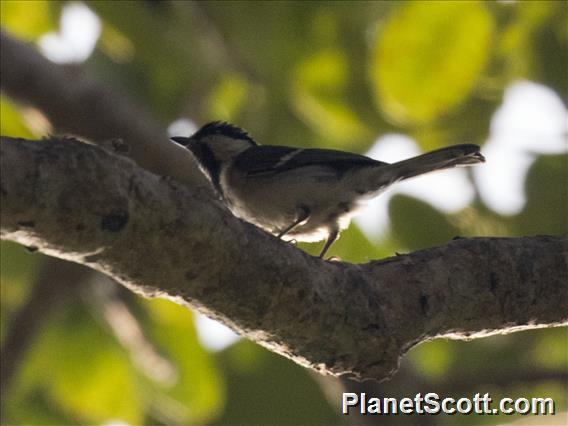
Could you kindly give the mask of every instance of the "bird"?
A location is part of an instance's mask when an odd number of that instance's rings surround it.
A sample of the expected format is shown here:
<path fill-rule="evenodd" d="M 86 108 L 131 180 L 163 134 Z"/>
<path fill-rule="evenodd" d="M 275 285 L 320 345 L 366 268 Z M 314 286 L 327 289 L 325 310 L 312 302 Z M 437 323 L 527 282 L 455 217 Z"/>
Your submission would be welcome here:
<path fill-rule="evenodd" d="M 446 147 L 394 163 L 381 162 L 362 155 L 338 150 L 266 145 L 260 145 L 243 129 L 227 122 L 213 121 L 203 126 L 189 137 L 175 136 L 170 139 L 189 150 L 223 202 L 234 215 L 267 231 L 280 239 L 309 242 L 326 241 L 318 257 L 323 258 L 342 230 L 347 228 L 351 219 L 365 202 L 377 196 L 394 183 L 435 171 L 462 166 L 471 166 L 486 161 L 478 146 L 473 144 L 461 144 Z"/>

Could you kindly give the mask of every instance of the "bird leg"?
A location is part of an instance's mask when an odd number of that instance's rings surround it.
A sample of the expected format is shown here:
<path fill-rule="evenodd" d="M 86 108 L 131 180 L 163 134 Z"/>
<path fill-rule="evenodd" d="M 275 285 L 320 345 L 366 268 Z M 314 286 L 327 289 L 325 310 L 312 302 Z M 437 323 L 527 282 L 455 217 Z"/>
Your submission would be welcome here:
<path fill-rule="evenodd" d="M 288 233 L 297 226 L 298 226 L 304 223 L 308 220 L 310 216 L 310 211 L 306 208 L 302 208 L 298 210 L 297 219 L 289 226 L 280 232 L 277 236 L 277 238 L 281 238 Z"/>
<path fill-rule="evenodd" d="M 337 229 L 333 229 L 330 233 L 321 253 L 320 252 L 319 258 L 323 258 L 323 257 L 327 251 L 336 239 L 338 238 L 339 232 Z"/>

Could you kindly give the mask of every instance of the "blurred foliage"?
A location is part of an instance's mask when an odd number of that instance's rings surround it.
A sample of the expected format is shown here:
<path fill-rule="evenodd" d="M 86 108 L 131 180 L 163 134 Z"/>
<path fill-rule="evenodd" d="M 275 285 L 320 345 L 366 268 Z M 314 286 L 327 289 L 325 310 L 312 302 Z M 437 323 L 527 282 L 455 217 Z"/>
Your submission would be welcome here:
<path fill-rule="evenodd" d="M 481 2 L 412 2 L 393 13 L 382 32 L 378 36 L 369 73 L 374 84 L 376 97 L 385 113 L 397 123 L 419 124 L 432 121 L 445 112 L 462 103 L 474 86 L 489 57 L 489 49 L 493 26 L 493 18 Z"/>
<path fill-rule="evenodd" d="M 541 156 L 532 166 L 527 176 L 525 188 L 527 199 L 526 207 L 515 219 L 519 232 L 526 235 L 543 234 L 566 234 L 568 230 L 567 226 L 568 218 L 568 177 L 567 173 L 568 163 L 568 155 L 559 155 L 557 156 Z M 558 182 L 558 186 L 552 184 L 543 186 L 543 182 Z"/>
<path fill-rule="evenodd" d="M 32 130 L 25 121 L 24 115 L 10 99 L 3 95 L 0 98 L 0 115 L 2 118 L 1 131 L 2 129 L 2 135 L 18 137 L 26 137 L 31 138 L 35 136 Z"/>
<path fill-rule="evenodd" d="M 26 300 L 29 294 L 31 282 L 36 271 L 37 262 L 36 261 L 38 255 L 33 256 L 26 252 L 26 249 L 14 243 L 5 241 L 0 241 L 0 269 L 1 273 L 0 298 L 0 342 L 4 341 L 5 333 L 10 319 L 16 310 L 18 310 Z"/>
<path fill-rule="evenodd" d="M 412 392 L 438 392 L 445 395 L 449 392 L 456 397 L 469 397 L 478 392 L 482 395 L 488 392 L 494 401 L 503 398 L 527 398 L 548 396 L 555 400 L 557 414 L 568 409 L 566 394 L 565 378 L 568 372 L 568 337 L 565 329 L 552 329 L 545 332 L 531 331 L 523 333 L 521 339 L 516 335 L 494 336 L 473 342 L 454 341 L 443 339 L 420 345 L 411 351 L 403 361 L 400 371 L 405 371 L 408 377 L 414 377 L 415 387 Z M 506 420 L 501 416 L 488 416 L 472 415 L 459 417 L 459 422 L 466 425 L 495 424 L 517 420 L 525 416 L 517 415 L 507 416 Z M 385 384 L 381 390 L 387 395 L 405 395 L 407 387 L 412 385 L 404 382 L 405 376 L 394 377 L 392 381 Z M 532 424 L 564 424 L 559 417 L 558 421 L 535 419 Z M 441 424 L 456 424 L 456 418 L 449 416 L 440 419 Z M 471 383 L 475 383 L 475 387 L 471 388 Z"/>
<path fill-rule="evenodd" d="M 105 421 L 110 418 L 120 418 L 137 425 L 142 421 L 141 400 L 137 394 L 135 376 L 127 355 L 97 323 L 95 319 L 80 305 L 72 305 L 63 310 L 53 311 L 53 316 L 40 332 L 37 340 L 30 349 L 27 359 L 22 363 L 23 367 L 19 378 L 10 395 L 10 399 L 25 400 L 27 395 L 36 395 L 41 391 L 45 392 L 44 397 L 60 409 L 67 419 L 65 423 L 74 422 L 91 424 Z M 19 423 L 26 424 L 30 410 L 26 406 L 14 403 L 11 415 Z M 59 418 L 56 424 L 64 420 Z"/>
<path fill-rule="evenodd" d="M 219 365 L 226 378 L 228 387 L 231 391 L 228 395 L 226 410 L 216 423 L 220 425 L 238 424 L 279 425 L 298 425 L 302 424 L 317 425 L 343 424 L 337 411 L 332 411 L 323 393 L 309 371 L 298 367 L 287 360 L 271 353 L 246 340 L 242 340 L 218 354 Z M 253 395 L 250 390 L 256 390 Z"/>
<path fill-rule="evenodd" d="M 49 2 L 39 0 L 30 5 L 30 2 L 14 1 L 4 1 L 0 2 L 0 12 L 2 28 L 8 30 L 15 35 L 23 39 L 30 40 L 36 40 L 44 34 L 55 29 L 56 24 L 51 13 Z"/>
<path fill-rule="evenodd" d="M 393 231 L 404 247 L 406 247 L 412 251 L 429 247 L 440 245 L 452 239 L 460 234 L 458 228 L 452 225 L 446 216 L 435 209 L 430 205 L 426 203 L 413 198 L 400 195 L 394 196 L 389 205 Z"/>
<path fill-rule="evenodd" d="M 149 314 L 146 328 L 149 332 L 148 336 L 167 356 L 175 365 L 174 380 L 172 384 L 167 381 L 160 387 L 156 386 L 156 393 L 161 392 L 165 393 L 156 402 L 156 409 L 161 411 L 167 423 L 185 423 L 191 421 L 199 423 L 204 423 L 210 421 L 214 414 L 222 408 L 224 397 L 224 390 L 221 377 L 211 357 L 199 343 L 190 311 L 186 308 L 164 300 L 144 301 Z M 172 418 L 172 412 L 176 413 L 176 417 Z M 163 396 L 169 396 L 168 401 Z"/>
<path fill-rule="evenodd" d="M 104 83 L 120 89 L 149 109 L 164 126 L 184 116 L 200 124 L 213 119 L 230 120 L 246 128 L 260 143 L 324 147 L 365 152 L 380 134 L 395 132 L 411 135 L 424 150 L 464 141 L 483 144 L 489 136 L 492 116 L 501 103 L 504 90 L 516 80 L 532 80 L 554 89 L 566 104 L 568 97 L 568 6 L 562 1 L 454 2 L 389 1 L 343 2 L 90 1 L 86 5 L 101 19 L 102 33 L 96 49 L 83 66 Z M 121 421 L 136 424 L 354 424 L 359 420 L 338 417 L 340 395 L 306 370 L 245 340 L 215 354 L 202 347 L 189 310 L 164 301 L 99 299 L 91 283 L 78 283 L 82 290 L 43 319 L 7 392 L 3 421 L 7 424 L 108 424 Z M 493 398 L 548 396 L 555 398 L 558 412 L 567 410 L 568 338 L 565 328 L 521 333 L 466 342 L 439 340 L 418 346 L 404 359 L 400 372 L 379 388 L 384 396 L 408 396 L 439 388 L 445 397 L 491 392 Z M 455 236 L 494 235 L 566 234 L 568 230 L 568 156 L 530 153 L 535 159 L 525 180 L 526 204 L 518 214 L 501 217 L 478 199 L 461 211 L 447 215 L 428 203 L 404 195 L 394 195 L 389 204 L 390 227 L 379 241 L 372 241 L 352 223 L 329 253 L 349 262 L 362 262 L 443 243 Z M 23 247 L 1 243 L 1 342 L 39 283 L 33 281 L 41 255 L 28 253 Z M 59 21 L 68 1 L 0 1 L 2 29 L 35 44 L 47 33 L 59 31 Z M 47 130 L 40 113 L 1 95 L 1 134 L 22 137 L 40 136 Z M 106 309 L 120 302 L 141 329 L 143 345 L 133 349 L 109 322 Z M 512 421 L 517 417 L 439 416 L 427 420 L 433 424 L 494 424 Z M 300 245 L 316 255 L 322 244 Z"/>

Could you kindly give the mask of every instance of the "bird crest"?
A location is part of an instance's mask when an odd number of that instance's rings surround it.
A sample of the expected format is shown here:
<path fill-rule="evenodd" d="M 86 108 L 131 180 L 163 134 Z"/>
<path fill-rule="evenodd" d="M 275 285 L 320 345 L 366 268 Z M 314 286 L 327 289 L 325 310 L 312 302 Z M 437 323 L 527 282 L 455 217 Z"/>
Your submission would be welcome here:
<path fill-rule="evenodd" d="M 246 140 L 252 142 L 255 146 L 256 143 L 249 135 L 246 131 L 236 126 L 226 122 L 219 121 L 215 121 L 207 124 L 200 128 L 192 137 L 199 140 L 200 139 L 208 136 L 217 135 L 226 136 L 231 138 L 236 139 Z"/>

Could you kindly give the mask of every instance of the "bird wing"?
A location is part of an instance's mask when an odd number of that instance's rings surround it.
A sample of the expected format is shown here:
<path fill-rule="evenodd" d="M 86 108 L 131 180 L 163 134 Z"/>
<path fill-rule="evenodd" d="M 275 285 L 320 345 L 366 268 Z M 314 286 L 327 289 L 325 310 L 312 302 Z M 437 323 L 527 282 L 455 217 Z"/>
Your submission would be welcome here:
<path fill-rule="evenodd" d="M 331 169 L 340 175 L 354 167 L 369 166 L 376 166 L 381 164 L 385 164 L 364 156 L 347 152 L 341 151 L 322 149 L 304 149 L 281 146 L 254 146 L 237 156 L 234 162 L 234 166 L 243 172 L 250 176 L 267 175 L 275 174 L 298 168 L 317 165 Z"/>

